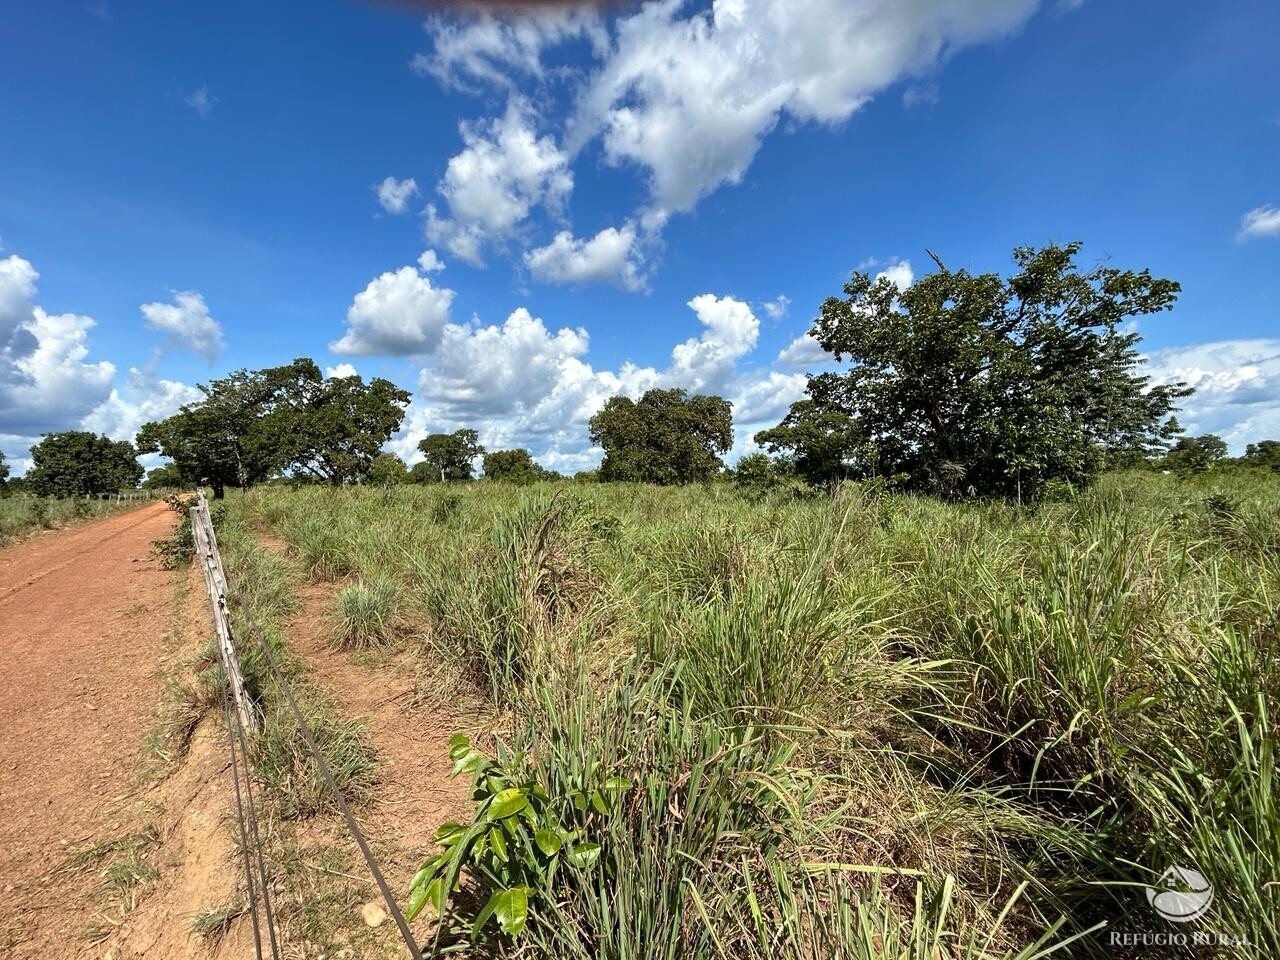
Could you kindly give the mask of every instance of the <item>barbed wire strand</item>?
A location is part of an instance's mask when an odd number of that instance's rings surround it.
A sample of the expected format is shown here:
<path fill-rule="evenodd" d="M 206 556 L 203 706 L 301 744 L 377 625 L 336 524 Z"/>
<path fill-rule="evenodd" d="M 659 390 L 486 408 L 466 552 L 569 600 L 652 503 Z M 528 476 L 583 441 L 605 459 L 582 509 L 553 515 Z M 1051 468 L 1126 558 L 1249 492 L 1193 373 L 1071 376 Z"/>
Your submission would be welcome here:
<path fill-rule="evenodd" d="M 280 954 L 277 938 L 274 910 L 272 906 L 266 864 L 258 827 L 258 819 L 253 794 L 248 758 L 248 751 L 243 724 L 237 710 L 234 720 L 236 732 L 240 743 L 240 754 L 245 766 L 246 795 L 249 814 L 248 821 L 253 842 L 261 885 L 261 898 L 265 914 L 266 924 L 273 960 L 279 960 Z"/>
<path fill-rule="evenodd" d="M 236 807 L 236 816 L 242 857 L 245 870 L 246 896 L 252 922 L 256 960 L 263 960 L 259 914 L 251 863 L 251 856 L 242 798 L 232 719 L 227 691 L 227 679 L 225 666 L 219 657 L 219 683 L 223 716 L 227 734 L 227 742 L 233 778 Z"/>
<path fill-rule="evenodd" d="M 287 705 L 297 724 L 306 746 L 321 773 L 330 794 L 358 846 L 406 945 L 413 960 L 423 960 L 423 956 L 405 918 L 400 910 L 371 849 L 363 833 L 347 805 L 329 767 L 297 702 L 290 685 L 277 666 L 264 631 L 245 602 L 236 594 L 229 598 L 245 618 L 256 637 L 269 672 L 278 685 Z"/>

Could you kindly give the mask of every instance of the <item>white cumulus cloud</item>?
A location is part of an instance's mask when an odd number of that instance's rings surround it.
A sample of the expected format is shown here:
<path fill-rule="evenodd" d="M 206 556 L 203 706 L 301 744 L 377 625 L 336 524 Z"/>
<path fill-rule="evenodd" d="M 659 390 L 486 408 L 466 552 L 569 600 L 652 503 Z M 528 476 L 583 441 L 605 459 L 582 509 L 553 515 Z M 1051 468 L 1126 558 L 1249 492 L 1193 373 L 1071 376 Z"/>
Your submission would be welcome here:
<path fill-rule="evenodd" d="M 118 439 L 133 441 L 141 425 L 149 421 L 164 419 L 176 413 L 182 405 L 199 401 L 205 395 L 197 388 L 182 382 L 158 377 L 152 371 L 130 368 L 122 387 L 113 387 L 108 398 L 85 417 L 82 424 L 84 429 Z"/>
<path fill-rule="evenodd" d="M 155 302 L 141 305 L 140 309 L 148 326 L 168 335 L 170 346 L 190 350 L 213 363 L 225 347 L 221 325 L 212 316 L 202 295 L 195 291 L 174 292 L 173 303 Z"/>
<path fill-rule="evenodd" d="M 1280 207 L 1267 205 L 1258 207 L 1246 213 L 1241 219 L 1239 239 L 1246 239 L 1280 235 Z"/>
<path fill-rule="evenodd" d="M 489 241 L 509 238 L 537 205 L 543 204 L 556 211 L 562 209 L 574 185 L 568 157 L 549 135 L 538 136 L 531 108 L 522 98 L 512 97 L 504 116 L 487 122 L 465 122 L 460 126 L 465 148 L 450 160 L 437 190 L 449 208 L 445 214 L 433 204 L 427 207 L 426 232 L 428 239 L 474 266 L 483 266 L 483 248 Z"/>
<path fill-rule="evenodd" d="M 559 284 L 576 284 L 594 282 L 610 283 L 626 290 L 636 290 L 644 287 L 635 224 L 628 223 L 621 228 L 608 227 L 589 238 L 577 238 L 569 231 L 560 231 L 548 245 L 525 252 L 524 261 L 534 278 L 543 282 Z"/>
<path fill-rule="evenodd" d="M 691 338 L 673 348 L 669 378 L 678 384 L 699 391 L 715 392 L 725 386 L 734 371 L 737 361 L 754 349 L 759 333 L 760 323 L 746 303 L 729 296 L 719 298 L 709 293 L 694 297 L 688 304 L 705 328 L 700 338 Z"/>
<path fill-rule="evenodd" d="M 648 200 L 628 218 L 653 238 L 673 214 L 691 210 L 708 193 L 743 180 L 765 138 L 781 126 L 843 123 L 870 100 L 895 84 L 930 83 L 939 66 L 959 50 L 1013 33 L 1037 10 L 1039 0 L 914 0 L 897 4 L 878 0 L 808 0 L 801 16 L 791 0 L 712 0 L 709 7 L 684 0 L 656 0 L 617 17 L 553 7 L 530 12 L 431 18 L 426 25 L 433 49 L 414 60 L 415 69 L 451 88 L 507 97 L 507 112 L 499 118 L 462 124 L 464 149 L 452 159 L 438 189 L 443 201 L 426 209 L 427 239 L 473 265 L 482 265 L 488 244 L 512 239 L 540 205 L 558 217 L 573 186 L 573 164 L 583 155 L 641 173 L 648 185 Z M 640 289 L 634 257 L 624 255 L 625 228 L 610 228 L 591 238 L 560 228 L 547 244 L 523 251 L 531 275 L 557 283 L 603 278 L 629 289 Z M 572 101 L 557 136 L 536 132 L 531 103 L 558 103 Z M 554 60 L 555 51 L 578 48 L 585 39 L 594 63 L 584 68 L 579 57 Z M 548 94 L 548 84 L 561 81 L 562 88 Z"/>
<path fill-rule="evenodd" d="M 374 188 L 378 201 L 386 212 L 395 215 L 402 214 L 407 210 L 409 201 L 420 192 L 418 186 L 413 178 L 399 180 L 392 176 L 387 176 Z"/>
<path fill-rule="evenodd" d="M 88 333 L 96 324 L 91 317 L 68 313 L 51 315 L 34 303 L 39 275 L 32 264 L 20 256 L 12 255 L 0 260 L 0 435 L 10 436 L 10 447 L 44 432 L 71 429 L 109 395 L 116 368 L 107 360 L 88 362 Z"/>
<path fill-rule="evenodd" d="M 611 395 L 640 396 L 645 390 L 658 387 L 683 387 L 693 392 L 716 392 L 742 405 L 741 442 L 746 443 L 760 418 L 767 418 L 803 393 L 805 377 L 774 371 L 742 372 L 738 365 L 756 345 L 760 323 L 746 303 L 730 296 L 702 294 L 687 303 L 702 326 L 701 334 L 674 345 L 665 370 L 624 361 L 614 370 L 595 368 L 587 359 L 589 336 L 583 328 L 560 328 L 554 332 L 525 308 L 516 309 L 502 325 L 450 324 L 420 375 L 417 394 L 404 429 L 391 446 L 403 456 L 412 457 L 417 440 L 426 432 L 449 432 L 460 427 L 476 428 L 487 448 L 526 447 L 545 465 L 564 470 L 584 469 L 599 461 L 601 451 L 590 448 L 587 423 Z"/>
<path fill-rule="evenodd" d="M 710 10 L 689 12 L 687 3 L 651 3 L 616 24 L 614 46 L 580 101 L 569 141 L 574 150 L 600 135 L 608 162 L 637 165 L 648 172 L 653 218 L 691 209 L 701 197 L 722 185 L 740 182 L 764 139 L 783 118 L 830 123 L 844 121 L 888 85 L 929 71 L 956 50 L 1006 34 L 1021 25 L 1036 10 L 1036 0 L 983 0 L 962 4 L 936 0 L 892 4 L 870 0 L 810 0 L 801 17 L 790 0 L 715 0 Z"/>
<path fill-rule="evenodd" d="M 603 22 L 595 10 L 564 6 L 538 8 L 518 14 L 500 14 L 484 13 L 462 20 L 440 17 L 432 18 L 427 24 L 433 48 L 430 54 L 417 54 L 410 64 L 418 74 L 434 77 L 447 87 L 460 90 L 473 90 L 484 85 L 510 87 L 522 79 L 541 80 L 547 75 L 541 57 L 545 48 L 585 36 L 598 52 L 608 47 L 608 34 Z"/>
<path fill-rule="evenodd" d="M 785 318 L 789 312 L 791 302 L 790 298 L 784 295 L 780 295 L 774 299 L 760 304 L 763 310 L 769 318 L 776 321 Z"/>
<path fill-rule="evenodd" d="M 419 269 L 425 274 L 429 274 L 439 272 L 445 270 L 445 265 L 441 260 L 433 249 L 428 249 L 419 256 L 418 261 Z"/>
<path fill-rule="evenodd" d="M 890 262 L 874 276 L 876 280 L 888 279 L 900 290 L 904 290 L 914 283 L 915 276 L 909 260 L 897 260 Z"/>
<path fill-rule="evenodd" d="M 827 353 L 813 337 L 806 333 L 795 338 L 778 354 L 775 363 L 786 368 L 795 369 L 801 369 L 831 360 L 831 355 Z"/>
<path fill-rule="evenodd" d="M 347 313 L 347 330 L 343 337 L 329 345 L 333 352 L 342 355 L 367 356 L 404 356 L 428 353 L 436 348 L 449 317 L 455 293 L 452 289 L 434 287 L 429 277 L 414 266 L 405 266 L 393 272 L 386 272 L 370 282 L 354 299 Z"/>

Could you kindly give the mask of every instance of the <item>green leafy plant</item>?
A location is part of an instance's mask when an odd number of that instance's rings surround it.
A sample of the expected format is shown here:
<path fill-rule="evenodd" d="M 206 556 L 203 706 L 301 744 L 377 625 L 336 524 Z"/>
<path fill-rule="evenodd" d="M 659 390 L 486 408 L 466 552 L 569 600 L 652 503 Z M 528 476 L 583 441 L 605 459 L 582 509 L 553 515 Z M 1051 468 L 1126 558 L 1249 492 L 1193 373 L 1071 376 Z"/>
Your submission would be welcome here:
<path fill-rule="evenodd" d="M 42 528 L 50 528 L 52 525 L 50 501 L 42 497 L 38 497 L 31 500 L 30 507 L 31 516 L 34 524 Z"/>
<path fill-rule="evenodd" d="M 610 815 L 631 783 L 622 777 L 602 777 L 594 765 L 578 785 L 555 797 L 535 779 L 522 775 L 519 758 L 495 759 L 476 749 L 465 735 L 457 734 L 451 741 L 452 776 L 471 774 L 475 780 L 471 799 L 477 803 L 474 820 L 468 825 L 450 821 L 442 825 L 435 836 L 443 851 L 427 859 L 411 882 L 406 913 L 411 921 L 430 903 L 441 917 L 453 892 L 459 891 L 464 870 L 490 893 L 485 903 L 469 920 L 473 941 L 481 936 L 492 918 L 504 935 L 515 939 L 526 928 L 531 904 L 539 894 L 552 889 L 558 871 L 565 865 L 574 870 L 590 870 L 598 864 L 602 846 L 592 839 L 601 820 Z"/>
<path fill-rule="evenodd" d="M 195 554 L 195 542 L 190 516 L 181 513 L 179 523 L 168 537 L 159 538 L 151 542 L 151 558 L 158 560 L 164 570 L 174 570 L 182 568 L 189 564 Z"/>

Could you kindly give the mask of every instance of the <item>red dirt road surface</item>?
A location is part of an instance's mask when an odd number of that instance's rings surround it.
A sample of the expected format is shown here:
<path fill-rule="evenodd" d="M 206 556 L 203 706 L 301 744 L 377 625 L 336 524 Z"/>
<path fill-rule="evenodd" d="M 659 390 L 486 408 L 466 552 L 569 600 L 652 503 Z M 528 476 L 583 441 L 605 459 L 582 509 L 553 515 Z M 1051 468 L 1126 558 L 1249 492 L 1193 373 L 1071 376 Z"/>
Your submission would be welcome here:
<path fill-rule="evenodd" d="M 177 519 L 164 503 L 158 503 L 92 523 L 35 538 L 0 551 L 0 956 L 50 958 L 96 956 L 98 951 L 78 936 L 94 919 L 93 889 L 99 878 L 64 870 L 71 852 L 136 829 L 127 815 L 142 743 L 160 695 L 157 668 L 173 608 L 174 577 L 148 556 L 152 541 L 167 534 Z"/>

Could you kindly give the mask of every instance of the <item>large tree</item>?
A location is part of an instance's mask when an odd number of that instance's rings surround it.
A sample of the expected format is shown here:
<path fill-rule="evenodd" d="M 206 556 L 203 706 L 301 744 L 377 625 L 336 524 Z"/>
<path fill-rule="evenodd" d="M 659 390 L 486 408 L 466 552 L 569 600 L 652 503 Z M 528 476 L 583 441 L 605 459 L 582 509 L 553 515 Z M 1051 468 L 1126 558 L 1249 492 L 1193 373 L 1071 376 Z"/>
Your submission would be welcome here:
<path fill-rule="evenodd" d="M 375 378 L 366 385 L 360 376 L 320 379 L 318 369 L 315 378 L 304 382 L 295 402 L 281 412 L 296 438 L 288 466 L 334 485 L 364 480 L 384 445 L 400 426 L 411 395 L 384 378 Z"/>
<path fill-rule="evenodd" d="M 66 431 L 47 434 L 31 449 L 33 465 L 26 478 L 31 490 L 39 496 L 73 496 L 94 495 L 135 488 L 143 475 L 143 469 L 136 459 L 138 453 L 128 441 L 116 441 L 84 431 Z"/>
<path fill-rule="evenodd" d="M 7 460 L 3 452 L 0 452 L 0 484 L 7 480 L 10 470 Z"/>
<path fill-rule="evenodd" d="M 255 371 L 241 370 L 199 386 L 205 398 L 182 406 L 178 413 L 166 419 L 143 424 L 136 439 L 141 453 L 159 453 L 171 459 L 185 483 L 210 485 L 216 498 L 221 498 L 227 486 L 246 488 L 286 468 L 299 442 L 291 410 L 305 385 L 319 378 L 318 368 L 310 359 L 299 359 L 288 365 Z"/>
<path fill-rule="evenodd" d="M 485 448 L 479 444 L 477 431 L 470 429 L 460 429 L 450 434 L 431 434 L 422 439 L 417 446 L 425 459 L 421 464 L 417 464 L 410 475 L 415 482 L 436 482 L 463 481 L 472 479 L 473 460 L 485 454 Z"/>
<path fill-rule="evenodd" d="M 1080 244 L 1014 249 L 1015 272 L 1009 277 L 950 269 L 936 256 L 937 270 L 901 291 L 890 280 L 855 271 L 840 297 L 826 300 L 810 334 L 847 369 L 811 376 L 808 391 L 813 411 L 793 410 L 790 420 L 809 421 L 818 413 L 843 418 L 866 442 L 856 456 L 838 458 L 842 468 L 892 477 L 920 490 L 1026 496 L 1051 478 L 1083 483 L 1117 457 L 1159 455 L 1167 446 L 1175 401 L 1191 392 L 1182 384 L 1152 385 L 1140 371 L 1139 335 L 1123 326 L 1129 318 L 1171 309 L 1181 287 L 1174 281 L 1104 265 L 1084 271 L 1075 264 Z M 800 457 L 823 454 L 811 442 L 789 445 L 785 421 L 766 439 Z M 827 428 L 820 442 L 840 430 Z"/>
<path fill-rule="evenodd" d="M 185 482 L 179 469 L 172 463 L 168 463 L 147 471 L 145 479 L 142 484 L 143 489 L 158 489 L 175 488 L 183 486 Z"/>
<path fill-rule="evenodd" d="M 383 445 L 400 425 L 410 395 L 381 377 L 367 384 L 359 377 L 325 378 L 313 360 L 300 358 L 287 365 L 254 371 L 241 370 L 200 387 L 205 399 L 186 405 L 166 420 L 144 424 L 137 437 L 142 452 L 158 452 L 170 458 L 185 482 L 210 485 L 219 499 L 227 486 L 248 487 L 278 473 L 292 471 L 334 484 L 362 480 Z"/>
<path fill-rule="evenodd" d="M 514 449 L 489 452 L 483 456 L 483 472 L 486 479 L 519 485 L 526 485 L 544 479 L 550 479 L 552 475 L 535 461 L 527 449 Z"/>
<path fill-rule="evenodd" d="M 650 389 L 636 402 L 624 396 L 612 396 L 589 422 L 591 440 L 606 452 L 598 473 L 600 481 L 630 481 L 660 484 L 684 484 L 708 479 L 724 466 L 721 456 L 730 449 L 733 440 L 731 406 L 727 400 L 713 395 L 688 395 L 684 389 Z"/>

